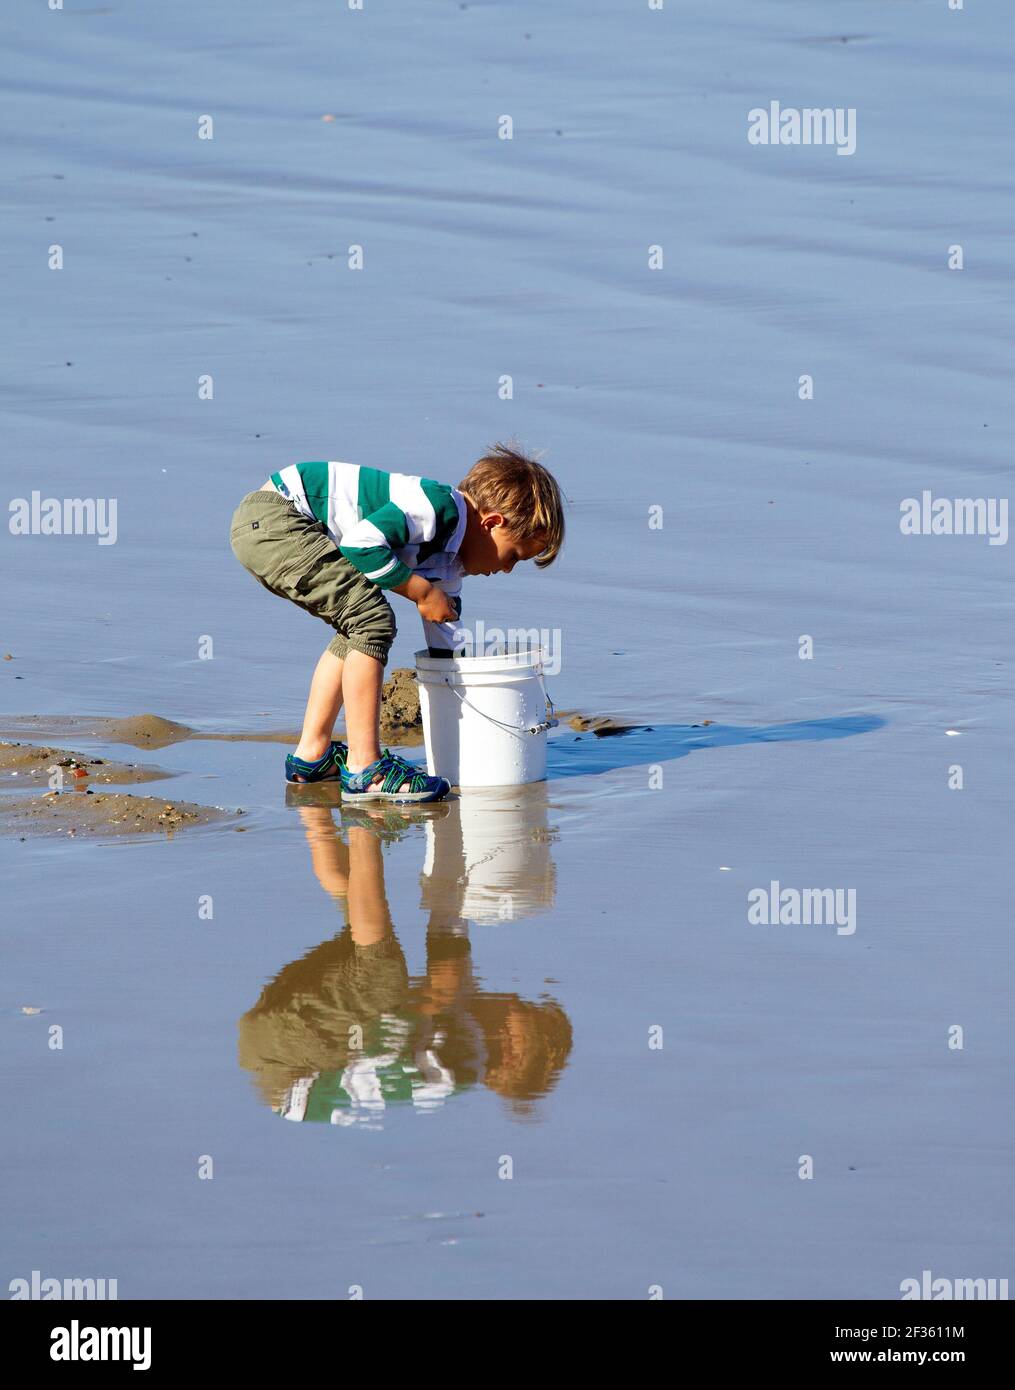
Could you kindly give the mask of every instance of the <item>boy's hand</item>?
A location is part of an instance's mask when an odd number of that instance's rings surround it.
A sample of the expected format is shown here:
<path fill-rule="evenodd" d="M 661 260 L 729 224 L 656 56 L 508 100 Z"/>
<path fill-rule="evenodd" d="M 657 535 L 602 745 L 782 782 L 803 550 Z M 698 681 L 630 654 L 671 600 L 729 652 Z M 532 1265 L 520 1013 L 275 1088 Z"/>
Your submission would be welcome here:
<path fill-rule="evenodd" d="M 439 588 L 434 585 L 424 597 L 418 600 L 416 605 L 421 616 L 424 620 L 436 623 L 455 622 L 458 618 L 458 612 L 452 600 Z"/>

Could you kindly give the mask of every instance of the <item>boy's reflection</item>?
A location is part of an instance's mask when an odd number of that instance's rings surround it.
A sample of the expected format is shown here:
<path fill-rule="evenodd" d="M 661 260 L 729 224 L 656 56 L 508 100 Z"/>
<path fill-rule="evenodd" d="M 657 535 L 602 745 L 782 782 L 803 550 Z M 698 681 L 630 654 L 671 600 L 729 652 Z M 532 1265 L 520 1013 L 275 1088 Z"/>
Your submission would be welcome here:
<path fill-rule="evenodd" d="M 354 808 L 340 812 L 346 843 L 327 805 L 299 807 L 317 880 L 342 908 L 347 922 L 343 932 L 284 968 L 239 1023 L 239 1056 L 266 1102 L 288 1119 L 377 1124 L 389 1103 L 410 1102 L 418 1109 L 436 1108 L 451 1094 L 482 1081 L 522 1117 L 532 1113 L 534 1100 L 549 1092 L 567 1061 L 572 1043 L 571 1025 L 559 1004 L 545 996 L 538 1004 L 511 994 L 483 992 L 473 972 L 464 905 L 499 903 L 495 917 L 505 921 L 553 901 L 553 872 L 546 826 L 532 831 L 531 810 L 486 817 L 486 838 L 463 845 L 460 801 L 424 809 Z M 429 840 L 421 904 L 428 911 L 425 976 L 411 978 L 391 920 L 385 891 L 382 845 L 422 825 Z"/>

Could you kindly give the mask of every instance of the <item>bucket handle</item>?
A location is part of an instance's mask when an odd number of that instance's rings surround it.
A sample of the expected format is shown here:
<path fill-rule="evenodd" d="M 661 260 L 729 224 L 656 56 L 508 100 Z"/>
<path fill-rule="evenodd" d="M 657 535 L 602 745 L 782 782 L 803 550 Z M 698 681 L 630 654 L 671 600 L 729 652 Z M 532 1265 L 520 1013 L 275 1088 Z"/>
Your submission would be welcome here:
<path fill-rule="evenodd" d="M 453 686 L 448 682 L 447 687 L 459 699 L 463 706 L 469 708 L 490 722 L 515 734 L 523 733 L 536 734 L 546 731 L 559 725 L 559 720 L 556 716 L 554 703 L 546 690 L 541 674 L 538 678 L 544 698 L 550 709 L 550 717 L 543 722 L 521 729 L 516 726 L 506 724 L 487 714 L 471 703 Z"/>

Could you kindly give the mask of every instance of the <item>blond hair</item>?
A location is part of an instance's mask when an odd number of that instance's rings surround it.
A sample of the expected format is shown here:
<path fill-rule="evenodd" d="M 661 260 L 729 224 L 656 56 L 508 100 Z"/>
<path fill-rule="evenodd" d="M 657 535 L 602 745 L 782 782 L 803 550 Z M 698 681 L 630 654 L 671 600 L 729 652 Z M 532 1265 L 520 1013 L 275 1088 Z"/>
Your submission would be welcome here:
<path fill-rule="evenodd" d="M 562 548 L 565 533 L 564 500 L 558 483 L 546 468 L 514 447 L 497 442 L 475 463 L 458 487 L 483 513 L 498 512 L 504 516 L 507 528 L 515 537 L 525 540 L 545 535 L 545 543 L 534 563 L 542 569 L 552 563 Z"/>

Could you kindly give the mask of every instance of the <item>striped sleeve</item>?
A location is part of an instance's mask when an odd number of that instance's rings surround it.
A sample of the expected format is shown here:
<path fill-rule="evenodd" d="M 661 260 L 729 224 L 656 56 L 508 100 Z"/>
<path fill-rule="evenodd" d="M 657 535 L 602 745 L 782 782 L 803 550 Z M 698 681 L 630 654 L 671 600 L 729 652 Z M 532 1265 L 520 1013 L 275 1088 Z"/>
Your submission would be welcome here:
<path fill-rule="evenodd" d="M 364 518 L 343 535 L 339 550 L 366 577 L 381 588 L 400 587 L 414 572 L 392 552 L 408 544 L 408 529 L 406 515 L 393 501 L 388 503 Z"/>

